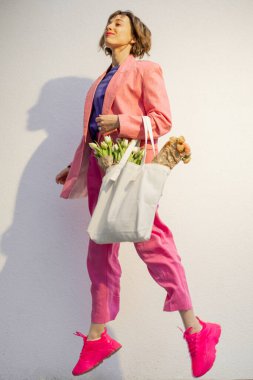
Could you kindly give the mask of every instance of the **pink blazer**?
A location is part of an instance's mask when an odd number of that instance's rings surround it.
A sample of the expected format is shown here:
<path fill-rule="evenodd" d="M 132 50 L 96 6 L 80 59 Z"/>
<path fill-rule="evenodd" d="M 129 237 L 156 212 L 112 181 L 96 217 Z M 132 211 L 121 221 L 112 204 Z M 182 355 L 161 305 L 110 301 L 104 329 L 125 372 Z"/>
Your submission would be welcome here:
<path fill-rule="evenodd" d="M 120 128 L 110 132 L 112 139 L 118 138 L 136 139 L 140 139 L 140 148 L 145 145 L 145 137 L 142 119 L 141 115 L 148 115 L 151 120 L 156 152 L 158 152 L 157 142 L 159 137 L 169 132 L 172 127 L 172 122 L 170 105 L 163 77 L 162 69 L 158 63 L 142 60 L 137 60 L 131 53 L 120 66 L 110 81 L 106 90 L 103 104 L 102 115 L 112 114 L 119 115 Z M 88 127 L 95 90 L 111 65 L 94 81 L 87 93 L 84 106 L 83 131 L 81 141 L 75 152 L 67 178 L 60 194 L 60 197 L 67 199 L 79 198 L 87 196 L 87 172 L 89 155 L 91 150 L 88 144 L 91 140 Z M 148 140 L 145 163 L 151 162 L 153 158 L 153 152 L 150 140 Z M 98 137 L 98 141 L 103 140 L 103 135 L 99 132 Z"/>

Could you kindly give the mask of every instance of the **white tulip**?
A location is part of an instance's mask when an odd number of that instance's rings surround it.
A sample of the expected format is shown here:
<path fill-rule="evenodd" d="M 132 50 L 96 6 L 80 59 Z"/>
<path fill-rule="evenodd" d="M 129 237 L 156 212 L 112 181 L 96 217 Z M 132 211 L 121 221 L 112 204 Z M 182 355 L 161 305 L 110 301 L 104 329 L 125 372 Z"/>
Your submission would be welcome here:
<path fill-rule="evenodd" d="M 104 139 L 106 143 L 108 143 L 112 142 L 111 137 L 112 136 L 105 136 Z"/>
<path fill-rule="evenodd" d="M 123 142 L 123 144 L 126 148 L 128 145 L 128 139 L 124 139 Z"/>
<path fill-rule="evenodd" d="M 95 143 L 89 143 L 90 148 L 94 150 L 98 147 L 97 146 Z"/>

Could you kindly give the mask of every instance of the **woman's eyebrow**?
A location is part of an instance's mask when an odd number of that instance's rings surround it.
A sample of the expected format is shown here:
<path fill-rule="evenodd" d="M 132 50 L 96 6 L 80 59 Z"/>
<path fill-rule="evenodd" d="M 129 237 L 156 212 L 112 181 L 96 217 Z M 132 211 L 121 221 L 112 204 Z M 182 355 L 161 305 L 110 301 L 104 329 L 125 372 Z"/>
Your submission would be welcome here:
<path fill-rule="evenodd" d="M 119 21 L 123 22 L 125 21 L 119 18 L 114 20 L 116 22 Z M 109 22 L 110 24 L 113 20 L 110 20 Z"/>

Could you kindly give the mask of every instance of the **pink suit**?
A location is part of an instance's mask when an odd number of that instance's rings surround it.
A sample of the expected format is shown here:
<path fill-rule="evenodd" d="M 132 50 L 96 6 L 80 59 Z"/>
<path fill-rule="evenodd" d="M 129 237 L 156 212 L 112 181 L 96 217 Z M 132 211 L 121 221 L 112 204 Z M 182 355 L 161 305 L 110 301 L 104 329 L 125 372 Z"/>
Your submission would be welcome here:
<path fill-rule="evenodd" d="M 169 132 L 172 126 L 170 106 L 160 65 L 154 62 L 137 60 L 130 54 L 120 66 L 110 81 L 106 91 L 103 106 L 102 114 L 112 114 L 119 115 L 120 128 L 110 133 L 113 140 L 117 137 L 142 140 L 139 146 L 144 147 L 144 131 L 141 115 L 148 115 L 151 119 L 156 151 L 158 138 Z M 165 289 L 167 293 L 164 305 L 163 311 L 187 310 L 193 308 L 183 266 L 175 245 L 171 231 L 163 222 L 156 211 L 152 232 L 150 240 L 138 243 L 134 243 L 137 253 L 146 264 L 150 274 L 157 283 Z M 120 304 L 120 285 L 121 269 L 118 257 L 120 243 L 106 244 L 97 244 L 89 238 L 87 261 L 87 267 L 91 283 L 92 306 L 91 319 L 92 323 L 105 323 L 116 318 Z M 60 195 L 64 199 L 72 199 L 88 196 L 89 211 L 91 216 L 96 205 L 103 174 L 91 149 L 88 144 L 91 140 L 88 130 L 89 119 L 91 112 L 93 99 L 96 88 L 106 73 L 106 70 L 91 86 L 86 96 L 84 108 L 84 126 L 82 138 L 74 156 L 69 173 Z M 152 146 L 148 139 L 147 153 L 145 162 L 151 162 L 153 155 Z M 98 141 L 104 138 L 99 132 Z"/>

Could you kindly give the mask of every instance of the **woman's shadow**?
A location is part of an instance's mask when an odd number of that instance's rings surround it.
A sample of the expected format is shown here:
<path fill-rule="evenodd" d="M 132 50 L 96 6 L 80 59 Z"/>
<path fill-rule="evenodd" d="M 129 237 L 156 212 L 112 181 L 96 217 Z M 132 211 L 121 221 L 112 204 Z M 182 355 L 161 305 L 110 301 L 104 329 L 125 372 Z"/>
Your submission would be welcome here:
<path fill-rule="evenodd" d="M 85 95 L 92 82 L 87 79 L 72 77 L 53 79 L 45 84 L 34 107 L 28 111 L 27 130 L 31 133 L 45 131 L 47 135 L 35 151 L 24 169 L 17 191 L 12 223 L 3 235 L 1 241 L 3 256 L 0 276 L 1 288 L 1 344 L 3 351 L 2 355 L 1 376 L 6 379 L 10 375 L 17 380 L 25 378 L 36 380 L 42 376 L 61 380 L 71 378 L 71 371 L 79 356 L 84 340 L 72 334 L 77 330 L 87 334 L 90 321 L 91 304 L 90 285 L 86 264 L 88 237 L 86 230 L 90 217 L 87 204 L 87 198 L 68 200 L 59 197 L 62 186 L 55 183 L 56 174 L 71 162 L 75 151 L 81 139 L 83 131 L 83 110 Z M 104 372 L 105 363 L 90 374 L 92 379 L 110 379 L 120 372 L 115 363 Z M 113 357 L 111 364 L 118 359 Z"/>

